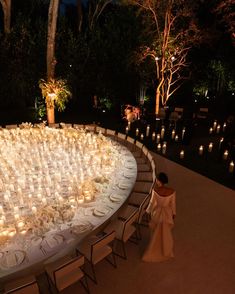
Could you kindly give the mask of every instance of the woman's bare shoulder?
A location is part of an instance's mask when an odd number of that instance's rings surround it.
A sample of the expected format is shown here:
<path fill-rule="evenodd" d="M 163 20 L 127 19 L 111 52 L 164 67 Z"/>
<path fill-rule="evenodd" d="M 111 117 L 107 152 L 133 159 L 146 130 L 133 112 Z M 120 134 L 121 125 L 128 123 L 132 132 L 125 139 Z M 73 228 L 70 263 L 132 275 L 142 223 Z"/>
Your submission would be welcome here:
<path fill-rule="evenodd" d="M 172 195 L 175 191 L 175 190 L 169 187 L 161 186 L 163 187 L 155 187 L 155 189 L 156 193 L 163 197 L 166 197 Z"/>

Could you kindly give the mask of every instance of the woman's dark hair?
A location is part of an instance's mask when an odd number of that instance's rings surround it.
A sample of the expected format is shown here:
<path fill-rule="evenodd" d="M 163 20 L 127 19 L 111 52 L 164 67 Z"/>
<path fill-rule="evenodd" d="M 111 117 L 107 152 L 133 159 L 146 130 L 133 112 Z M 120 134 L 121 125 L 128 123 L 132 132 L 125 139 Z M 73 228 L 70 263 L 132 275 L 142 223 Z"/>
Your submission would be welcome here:
<path fill-rule="evenodd" d="M 160 172 L 157 177 L 158 180 L 163 184 L 167 184 L 168 182 L 168 177 L 165 173 L 161 172 Z"/>

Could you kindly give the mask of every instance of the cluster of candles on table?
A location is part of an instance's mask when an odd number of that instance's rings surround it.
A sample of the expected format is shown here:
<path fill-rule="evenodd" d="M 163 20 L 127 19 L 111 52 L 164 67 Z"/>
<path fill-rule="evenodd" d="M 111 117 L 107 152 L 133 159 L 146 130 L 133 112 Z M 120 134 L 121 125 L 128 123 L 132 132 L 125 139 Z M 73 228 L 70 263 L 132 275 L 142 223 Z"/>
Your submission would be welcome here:
<path fill-rule="evenodd" d="M 25 218 L 30 216 L 34 218 L 38 211 L 48 205 L 60 208 L 65 204 L 69 204 L 73 207 L 83 203 L 93 201 L 97 188 L 94 183 L 94 179 L 102 177 L 108 180 L 120 163 L 120 154 L 117 147 L 109 140 L 100 134 L 96 135 L 92 133 L 88 133 L 84 130 L 66 129 L 52 129 L 47 127 L 40 129 L 29 128 L 25 129 L 14 129 L 8 130 L 4 129 L 0 131 L 0 231 L 0 236 L 13 236 L 18 232 L 24 234 L 28 231 L 25 222 Z"/>

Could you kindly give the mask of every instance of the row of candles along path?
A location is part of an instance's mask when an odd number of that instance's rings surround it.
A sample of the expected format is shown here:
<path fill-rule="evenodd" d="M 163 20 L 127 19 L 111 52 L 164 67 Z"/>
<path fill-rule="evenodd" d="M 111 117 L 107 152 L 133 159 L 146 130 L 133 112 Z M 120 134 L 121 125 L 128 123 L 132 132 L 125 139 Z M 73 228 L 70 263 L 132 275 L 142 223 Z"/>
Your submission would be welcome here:
<path fill-rule="evenodd" d="M 153 141 L 157 140 L 157 143 L 159 143 L 161 138 L 162 139 L 163 139 L 165 134 L 165 127 L 166 126 L 162 125 L 160 133 L 156 134 L 156 132 L 152 132 L 152 139 Z M 145 133 L 146 134 L 142 133 L 140 134 L 140 132 L 139 128 L 136 128 L 135 134 L 137 138 L 140 135 L 140 139 L 143 140 L 145 136 L 148 137 L 150 136 L 150 125 L 147 125 Z M 219 134 L 221 130 L 221 125 L 215 120 L 212 127 L 210 127 L 209 132 L 209 134 L 211 134 L 215 133 Z M 176 143 L 179 139 L 179 135 L 177 134 L 175 129 L 173 129 L 171 133 L 171 139 L 176 141 Z M 131 124 L 129 121 L 128 124 L 126 127 L 126 134 L 128 134 L 131 128 Z M 185 133 L 186 129 L 184 126 L 181 133 L 181 138 L 183 141 Z M 224 133 L 225 131 L 227 126 L 226 121 L 223 125 L 222 130 Z"/>
<path fill-rule="evenodd" d="M 163 142 L 162 144 L 160 143 L 159 142 L 157 146 L 157 150 L 158 152 L 162 151 L 162 154 L 166 154 L 167 144 L 167 142 Z M 234 172 L 234 162 L 232 161 L 230 161 L 229 166 L 229 172 L 232 173 Z M 205 147 L 202 145 L 201 145 L 198 150 L 199 155 L 203 155 Z M 227 161 L 229 153 L 228 150 L 225 150 L 223 155 L 223 159 Z M 180 158 L 180 159 L 184 159 L 185 155 L 185 151 L 183 150 L 181 150 L 179 154 Z M 208 152 L 212 152 L 213 147 L 213 143 L 211 141 L 208 146 Z M 220 142 L 224 141 L 223 140 L 223 137 L 221 140 Z"/>

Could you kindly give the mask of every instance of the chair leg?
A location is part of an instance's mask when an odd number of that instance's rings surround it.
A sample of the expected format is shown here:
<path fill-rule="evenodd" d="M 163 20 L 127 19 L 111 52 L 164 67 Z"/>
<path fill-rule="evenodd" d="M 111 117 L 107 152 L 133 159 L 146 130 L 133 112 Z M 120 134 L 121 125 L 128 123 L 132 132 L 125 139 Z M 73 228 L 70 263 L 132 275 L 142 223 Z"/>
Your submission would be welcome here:
<path fill-rule="evenodd" d="M 120 257 L 121 258 L 125 259 L 126 261 L 127 257 L 127 256 L 124 242 L 122 240 L 118 240 L 120 243 L 121 241 L 122 247 L 122 251 L 123 255 L 120 254 L 116 252 L 114 252 L 115 255 Z"/>
<path fill-rule="evenodd" d="M 105 258 L 107 261 L 108 262 L 114 267 L 117 268 L 116 260 L 114 252 L 112 252 L 112 256 L 113 262 L 111 262 L 108 258 L 108 257 Z"/>
<path fill-rule="evenodd" d="M 90 292 L 89 288 L 86 274 L 84 272 L 84 283 L 81 279 L 80 282 L 81 284 L 88 294 L 90 293 Z"/>

